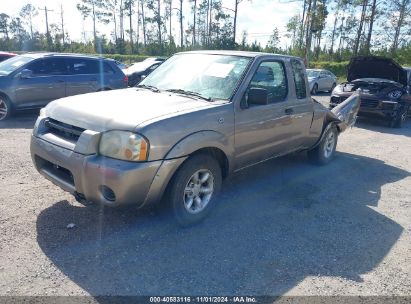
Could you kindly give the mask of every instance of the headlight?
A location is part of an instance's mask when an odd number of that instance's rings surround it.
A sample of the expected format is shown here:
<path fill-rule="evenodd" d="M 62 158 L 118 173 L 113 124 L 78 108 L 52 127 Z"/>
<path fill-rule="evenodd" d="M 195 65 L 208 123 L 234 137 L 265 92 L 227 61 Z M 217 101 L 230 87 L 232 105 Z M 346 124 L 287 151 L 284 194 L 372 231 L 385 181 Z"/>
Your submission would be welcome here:
<path fill-rule="evenodd" d="M 122 160 L 139 162 L 140 161 L 146 161 L 148 157 L 149 144 L 147 140 L 138 134 L 126 131 L 109 131 L 102 134 L 99 145 L 99 153 L 104 156 Z"/>
<path fill-rule="evenodd" d="M 397 99 L 401 97 L 403 93 L 401 90 L 394 90 L 388 93 L 388 97 L 392 99 Z"/>
<path fill-rule="evenodd" d="M 39 114 L 39 118 L 45 118 L 47 116 L 46 112 L 46 108 L 41 108 Z"/>

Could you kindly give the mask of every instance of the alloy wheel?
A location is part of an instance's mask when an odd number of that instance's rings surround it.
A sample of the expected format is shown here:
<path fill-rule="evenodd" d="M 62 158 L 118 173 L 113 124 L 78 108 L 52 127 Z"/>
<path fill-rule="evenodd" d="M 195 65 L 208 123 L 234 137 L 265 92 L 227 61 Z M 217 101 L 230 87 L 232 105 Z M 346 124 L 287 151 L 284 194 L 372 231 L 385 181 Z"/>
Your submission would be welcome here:
<path fill-rule="evenodd" d="M 324 156 L 325 158 L 329 158 L 332 154 L 334 149 L 335 143 L 335 135 L 333 132 L 329 132 L 326 137 L 325 139 L 324 148 Z"/>
<path fill-rule="evenodd" d="M 194 214 L 199 213 L 204 210 L 210 201 L 214 191 L 214 178 L 211 172 L 205 169 L 202 169 L 195 172 L 190 178 L 184 190 L 184 206 L 186 210 L 190 213 Z"/>
<path fill-rule="evenodd" d="M 0 99 L 0 120 L 3 120 L 7 115 L 9 110 L 6 102 L 2 99 Z"/>

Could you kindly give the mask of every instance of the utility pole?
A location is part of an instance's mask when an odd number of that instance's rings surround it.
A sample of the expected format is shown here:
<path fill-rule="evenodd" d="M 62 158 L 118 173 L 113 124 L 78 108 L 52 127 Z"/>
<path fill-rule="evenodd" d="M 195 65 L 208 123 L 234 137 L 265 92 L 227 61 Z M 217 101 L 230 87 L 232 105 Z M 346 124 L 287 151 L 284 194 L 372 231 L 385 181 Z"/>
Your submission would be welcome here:
<path fill-rule="evenodd" d="M 65 38 L 64 23 L 64 18 L 63 14 L 64 14 L 62 3 L 61 5 L 61 21 L 62 31 L 62 35 L 63 47 L 65 44 Z"/>
<path fill-rule="evenodd" d="M 43 10 L 45 12 L 46 24 L 46 32 L 47 42 L 49 50 L 51 49 L 51 39 L 49 31 L 48 20 L 48 12 L 53 12 L 53 10 L 48 10 L 46 6 L 43 8 L 45 9 L 39 8 L 39 10 Z"/>

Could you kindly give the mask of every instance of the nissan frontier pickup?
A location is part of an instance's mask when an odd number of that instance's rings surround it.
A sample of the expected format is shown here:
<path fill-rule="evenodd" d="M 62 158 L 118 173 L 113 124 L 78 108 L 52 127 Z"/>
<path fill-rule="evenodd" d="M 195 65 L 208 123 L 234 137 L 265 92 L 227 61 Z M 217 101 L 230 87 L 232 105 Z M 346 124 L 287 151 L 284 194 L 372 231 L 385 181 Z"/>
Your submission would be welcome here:
<path fill-rule="evenodd" d="M 216 197 L 224 180 L 232 173 L 269 159 L 298 151 L 307 151 L 309 159 L 323 166 L 333 159 L 339 134 L 354 123 L 360 104 L 360 92 L 353 95 L 331 111 L 311 98 L 304 64 L 300 58 L 273 54 L 230 51 L 196 51 L 176 54 L 145 78 L 137 87 L 126 89 L 93 93 L 63 98 L 52 102 L 42 109 L 36 122 L 31 141 L 31 155 L 36 168 L 45 177 L 83 202 L 94 202 L 109 206 L 132 204 L 139 208 L 151 206 L 159 201 L 169 205 L 178 223 L 185 225 L 193 224 L 203 219 L 218 201 Z"/>

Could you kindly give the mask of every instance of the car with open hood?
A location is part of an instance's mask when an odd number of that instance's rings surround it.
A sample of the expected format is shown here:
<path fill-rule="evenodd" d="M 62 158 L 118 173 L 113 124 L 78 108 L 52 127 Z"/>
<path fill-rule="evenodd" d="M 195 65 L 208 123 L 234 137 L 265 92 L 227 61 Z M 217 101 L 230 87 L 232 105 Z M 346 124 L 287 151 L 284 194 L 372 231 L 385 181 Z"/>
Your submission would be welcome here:
<path fill-rule="evenodd" d="M 347 73 L 347 82 L 340 84 L 333 90 L 330 102 L 330 108 L 334 107 L 346 99 L 359 89 L 362 91 L 362 100 L 358 116 L 369 116 L 380 117 L 386 120 L 391 127 L 401 127 L 407 116 L 407 112 L 410 106 L 409 81 L 406 70 L 393 60 L 388 58 L 373 56 L 361 56 L 352 58 L 348 66 Z"/>
<path fill-rule="evenodd" d="M 109 206 L 133 204 L 140 209 L 161 202 L 169 205 L 179 223 L 183 225 L 193 224 L 204 218 L 215 204 L 223 179 L 235 172 L 275 157 L 298 151 L 308 151 L 309 159 L 324 166 L 334 158 L 339 133 L 354 124 L 361 97 L 356 93 L 331 111 L 311 98 L 304 64 L 300 58 L 262 53 L 230 51 L 197 51 L 176 54 L 143 80 L 137 87 L 121 90 L 86 94 L 63 98 L 51 103 L 41 111 L 35 125 L 31 139 L 31 154 L 35 166 L 40 173 L 55 184 L 74 195 L 81 202 L 94 202 Z"/>

